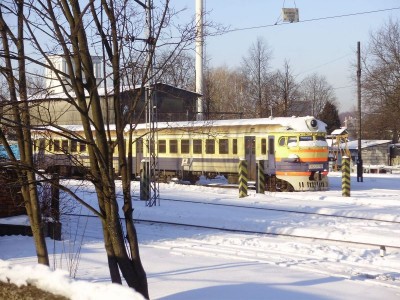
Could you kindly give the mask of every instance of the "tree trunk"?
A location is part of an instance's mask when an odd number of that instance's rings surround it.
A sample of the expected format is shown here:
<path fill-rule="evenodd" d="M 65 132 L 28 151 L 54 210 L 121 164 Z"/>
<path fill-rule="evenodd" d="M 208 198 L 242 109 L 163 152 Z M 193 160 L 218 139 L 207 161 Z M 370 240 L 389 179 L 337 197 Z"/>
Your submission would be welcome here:
<path fill-rule="evenodd" d="M 27 95 L 26 72 L 25 67 L 26 63 L 25 59 L 24 42 L 24 0 L 17 1 L 18 34 L 11 40 L 17 48 L 18 58 L 18 76 L 14 76 L 9 45 L 9 40 L 7 35 L 11 33 L 4 20 L 0 8 L 0 30 L 2 38 L 4 55 L 4 59 L 6 67 L 6 77 L 10 93 L 10 101 L 13 105 L 12 106 L 19 149 L 20 151 L 20 165 L 17 169 L 18 174 L 25 205 L 29 218 L 39 263 L 49 265 L 49 261 L 47 247 L 45 240 L 40 208 L 36 186 L 36 180 L 34 170 L 32 145 L 32 141 L 30 133 L 30 120 Z M 18 81 L 18 88 L 14 82 Z M 19 101 L 17 95 L 17 89 L 19 93 Z"/>

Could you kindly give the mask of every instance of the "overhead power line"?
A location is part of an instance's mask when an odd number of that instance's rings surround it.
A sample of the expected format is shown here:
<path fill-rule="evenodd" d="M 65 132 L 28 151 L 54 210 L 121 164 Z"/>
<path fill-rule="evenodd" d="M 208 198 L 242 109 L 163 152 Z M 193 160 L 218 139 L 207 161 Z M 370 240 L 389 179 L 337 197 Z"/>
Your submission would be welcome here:
<path fill-rule="evenodd" d="M 376 10 L 361 12 L 347 14 L 332 16 L 322 17 L 303 20 L 300 20 L 300 21 L 296 23 L 302 23 L 318 21 L 331 19 L 348 17 L 362 15 L 376 13 L 388 11 L 399 10 L 400 8 L 400 7 L 394 7 L 392 8 L 391 8 Z M 221 35 L 233 32 L 257 29 L 271 27 L 284 25 L 295 24 L 295 23 L 274 23 L 274 24 L 263 25 L 239 28 L 229 29 L 222 32 L 212 33 L 209 35 Z"/>

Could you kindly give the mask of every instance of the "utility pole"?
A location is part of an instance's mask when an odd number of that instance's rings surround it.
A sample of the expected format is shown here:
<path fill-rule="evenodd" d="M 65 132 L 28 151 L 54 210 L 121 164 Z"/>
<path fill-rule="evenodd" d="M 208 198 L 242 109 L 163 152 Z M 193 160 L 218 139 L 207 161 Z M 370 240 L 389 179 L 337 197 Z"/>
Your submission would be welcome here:
<path fill-rule="evenodd" d="M 361 144 L 362 132 L 361 111 L 361 61 L 360 46 L 360 42 L 358 42 L 357 45 L 357 85 L 358 107 L 358 147 L 357 168 L 357 182 L 363 182 L 363 168 L 362 153 Z"/>
<path fill-rule="evenodd" d="M 146 174 L 149 181 L 150 191 L 149 199 L 147 200 L 146 205 L 150 207 L 156 205 L 159 198 L 159 187 L 157 178 L 158 166 L 158 158 L 156 148 L 156 142 L 158 141 L 157 128 L 157 106 L 154 102 L 154 83 L 153 76 L 154 54 L 155 46 L 153 34 L 153 22 L 152 18 L 153 0 L 146 0 L 146 12 L 147 34 L 147 64 L 148 68 L 147 73 L 147 78 L 148 82 L 146 90 L 147 116 L 147 122 L 149 130 L 148 141 L 148 159 L 149 167 L 145 169 Z"/>
<path fill-rule="evenodd" d="M 196 68 L 196 93 L 200 94 L 197 99 L 197 106 L 196 104 L 197 109 L 196 120 L 203 120 L 204 116 L 203 115 L 203 47 L 204 43 L 203 34 L 203 0 L 196 0 L 196 33 L 195 42 L 196 48 L 195 46 L 196 56 L 195 62 Z"/>

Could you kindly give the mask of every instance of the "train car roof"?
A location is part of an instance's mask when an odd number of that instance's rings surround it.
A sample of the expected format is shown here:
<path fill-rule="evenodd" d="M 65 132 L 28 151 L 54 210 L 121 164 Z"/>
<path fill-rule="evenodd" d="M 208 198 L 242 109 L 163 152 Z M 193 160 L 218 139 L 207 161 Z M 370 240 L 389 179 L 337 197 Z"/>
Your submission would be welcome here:
<path fill-rule="evenodd" d="M 172 128 L 183 128 L 202 127 L 206 128 L 213 127 L 230 127 L 234 126 L 243 127 L 247 127 L 267 125 L 275 125 L 279 127 L 279 131 L 318 132 L 326 132 L 326 123 L 316 119 L 310 115 L 305 117 L 276 117 L 248 119 L 211 120 L 199 121 L 162 122 L 158 122 L 154 125 L 158 130 Z M 35 130 L 40 131 L 45 131 L 47 130 L 55 132 L 60 132 L 64 130 L 74 132 L 83 131 L 83 125 L 61 125 L 57 127 L 49 126 L 40 127 Z M 142 130 L 150 128 L 148 123 L 143 123 L 136 126 L 134 130 Z M 313 120 L 317 121 L 316 126 L 311 129 L 309 124 Z M 115 130 L 115 125 L 113 124 L 108 126 L 111 131 Z M 129 130 L 127 126 L 126 130 Z"/>
<path fill-rule="evenodd" d="M 155 125 L 158 129 L 175 128 L 205 127 L 230 127 L 234 126 L 243 127 L 247 127 L 263 125 L 276 125 L 281 127 L 285 131 L 302 131 L 306 132 L 310 131 L 309 124 L 311 120 L 317 120 L 317 125 L 312 131 L 322 132 L 326 132 L 326 123 L 316 119 L 312 116 L 300 117 L 294 117 L 276 117 L 248 119 L 240 119 L 218 120 L 194 121 L 172 122 L 159 122 Z M 137 130 L 144 129 L 148 128 L 149 124 L 138 124 L 136 128 Z"/>

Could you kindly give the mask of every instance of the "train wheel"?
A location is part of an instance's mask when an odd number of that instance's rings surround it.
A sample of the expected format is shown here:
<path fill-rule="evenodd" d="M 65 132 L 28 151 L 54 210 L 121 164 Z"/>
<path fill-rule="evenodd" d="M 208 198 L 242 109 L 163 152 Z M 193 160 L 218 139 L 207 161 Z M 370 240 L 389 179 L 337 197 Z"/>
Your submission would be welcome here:
<path fill-rule="evenodd" d="M 286 183 L 282 189 L 280 190 L 283 192 L 294 192 L 294 190 L 293 186 L 289 183 L 286 182 Z"/>

